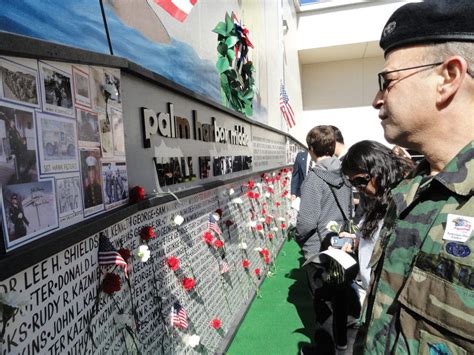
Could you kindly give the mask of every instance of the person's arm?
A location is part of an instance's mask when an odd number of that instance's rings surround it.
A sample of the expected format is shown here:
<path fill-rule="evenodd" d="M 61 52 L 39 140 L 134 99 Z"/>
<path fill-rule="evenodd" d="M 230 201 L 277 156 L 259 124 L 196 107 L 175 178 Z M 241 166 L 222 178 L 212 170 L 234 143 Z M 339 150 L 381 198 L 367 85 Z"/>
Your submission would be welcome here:
<path fill-rule="evenodd" d="M 296 199 L 300 193 L 300 187 L 301 183 L 300 178 L 299 165 L 300 153 L 298 153 L 293 166 L 291 184 L 291 192 L 290 190 L 292 200 Z"/>
<path fill-rule="evenodd" d="M 304 243 L 309 238 L 317 232 L 318 225 L 320 217 L 321 205 L 320 194 L 321 186 L 319 178 L 314 174 L 309 174 L 307 178 L 304 181 L 301 187 L 301 197 L 300 210 L 297 218 L 297 222 L 296 226 L 298 234 L 297 241 L 299 243 Z"/>

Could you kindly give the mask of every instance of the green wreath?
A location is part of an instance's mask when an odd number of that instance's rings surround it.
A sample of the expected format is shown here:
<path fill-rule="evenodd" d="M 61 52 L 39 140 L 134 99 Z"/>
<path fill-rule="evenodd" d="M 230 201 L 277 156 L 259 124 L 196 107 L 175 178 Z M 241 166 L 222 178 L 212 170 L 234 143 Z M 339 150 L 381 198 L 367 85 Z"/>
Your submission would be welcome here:
<path fill-rule="evenodd" d="M 225 22 L 219 22 L 216 26 L 213 31 L 218 34 L 218 44 L 217 46 L 218 58 L 216 66 L 220 76 L 221 88 L 221 100 L 224 105 L 244 114 L 248 117 L 251 117 L 253 113 L 253 99 L 255 92 L 255 81 L 253 77 L 253 73 L 255 69 L 252 62 L 247 59 L 249 47 L 254 47 L 247 36 L 248 31 L 242 24 L 238 23 L 235 14 L 230 15 L 226 12 Z"/>

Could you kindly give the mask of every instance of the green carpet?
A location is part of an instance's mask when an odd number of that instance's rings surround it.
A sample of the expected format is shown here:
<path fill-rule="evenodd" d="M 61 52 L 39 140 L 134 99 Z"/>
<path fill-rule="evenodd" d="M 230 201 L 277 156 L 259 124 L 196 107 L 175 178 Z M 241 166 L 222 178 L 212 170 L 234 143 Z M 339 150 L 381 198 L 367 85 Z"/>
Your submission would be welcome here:
<path fill-rule="evenodd" d="M 311 321 L 313 312 L 306 280 L 306 274 L 299 266 L 302 259 L 298 246 L 293 240 L 285 243 L 276 261 L 276 274 L 266 279 L 261 288 L 262 298 L 256 298 L 250 308 L 228 350 L 227 355 L 279 354 L 299 354 L 299 349 L 302 344 L 308 344 L 314 331 L 314 326 Z"/>

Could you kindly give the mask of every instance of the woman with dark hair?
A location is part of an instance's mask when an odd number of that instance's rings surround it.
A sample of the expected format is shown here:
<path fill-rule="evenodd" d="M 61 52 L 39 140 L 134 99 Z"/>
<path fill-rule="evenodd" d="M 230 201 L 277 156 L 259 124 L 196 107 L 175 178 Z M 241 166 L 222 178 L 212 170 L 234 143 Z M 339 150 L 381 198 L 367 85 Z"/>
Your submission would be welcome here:
<path fill-rule="evenodd" d="M 358 233 L 359 243 L 359 264 L 362 286 L 367 289 L 370 278 L 370 268 L 369 263 L 375 243 L 378 238 L 386 210 L 391 198 L 390 191 L 412 170 L 414 166 L 412 161 L 394 154 L 389 148 L 378 142 L 366 140 L 357 143 L 352 146 L 344 157 L 341 168 L 343 173 L 351 183 L 365 198 L 364 214 L 359 224 L 360 228 Z"/>

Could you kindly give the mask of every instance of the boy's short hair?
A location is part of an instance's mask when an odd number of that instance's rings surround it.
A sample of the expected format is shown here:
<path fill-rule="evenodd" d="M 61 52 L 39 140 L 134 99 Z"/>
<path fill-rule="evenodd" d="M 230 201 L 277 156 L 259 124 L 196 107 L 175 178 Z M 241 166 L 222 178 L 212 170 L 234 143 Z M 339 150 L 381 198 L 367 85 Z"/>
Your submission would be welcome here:
<path fill-rule="evenodd" d="M 334 131 L 332 127 L 327 125 L 320 125 L 322 126 L 317 126 L 310 130 L 307 135 L 306 140 L 309 150 L 312 150 L 314 154 L 318 157 L 325 156 L 330 156 L 334 155 L 335 148 L 336 142 L 335 135 Z"/>

